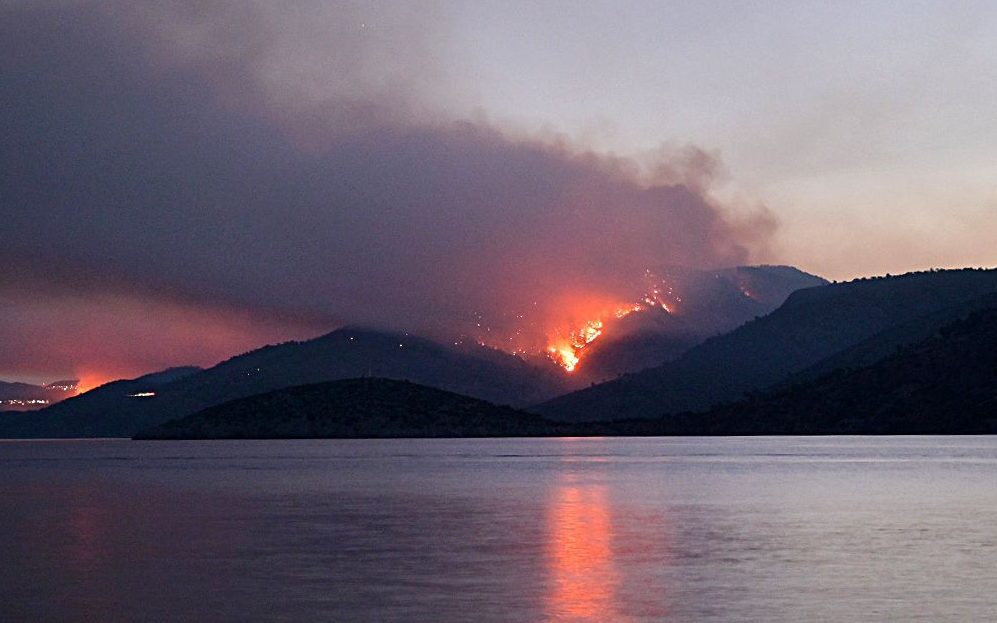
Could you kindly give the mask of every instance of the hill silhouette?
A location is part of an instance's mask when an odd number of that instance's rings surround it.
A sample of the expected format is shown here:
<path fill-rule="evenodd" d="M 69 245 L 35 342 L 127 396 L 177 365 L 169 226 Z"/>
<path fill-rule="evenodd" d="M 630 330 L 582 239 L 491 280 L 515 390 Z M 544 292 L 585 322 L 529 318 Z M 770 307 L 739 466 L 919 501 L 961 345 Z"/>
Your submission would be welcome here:
<path fill-rule="evenodd" d="M 903 347 L 871 365 L 833 371 L 813 380 L 755 394 L 737 402 L 725 404 L 704 413 L 686 412 L 657 418 L 603 422 L 551 422 L 534 415 L 410 383 L 376 379 L 359 379 L 291 388 L 233 401 L 141 433 L 137 438 L 156 439 L 359 437 L 463 437 L 591 435 L 811 435 L 834 434 L 997 434 L 997 306 L 974 311 L 967 317 L 943 326 L 921 342 Z"/>
<path fill-rule="evenodd" d="M 160 391 L 163 386 L 195 373 L 200 372 L 201 368 L 189 366 L 172 368 L 133 379 L 113 381 L 80 395 L 60 402 L 42 410 L 33 412 L 0 414 L 0 437 L 86 437 L 121 436 L 120 432 L 135 426 L 136 414 L 148 407 L 148 398 L 135 395 Z"/>
<path fill-rule="evenodd" d="M 920 343 L 905 347 L 872 365 L 851 369 L 840 369 L 813 380 L 774 391 L 757 394 L 738 402 L 719 407 L 706 413 L 688 413 L 665 418 L 644 432 L 655 434 L 733 435 L 778 434 L 997 434 L 997 307 L 974 312 L 968 318 L 951 323 Z"/>
<path fill-rule="evenodd" d="M 672 291 L 662 293 L 672 308 L 671 313 L 655 307 L 614 320 L 600 339 L 587 346 L 575 374 L 587 382 L 605 382 L 626 373 L 635 372 L 676 359 L 691 348 L 709 338 L 729 331 L 756 317 L 770 313 L 784 303 L 791 293 L 800 289 L 826 285 L 828 281 L 793 267 L 764 265 L 760 266 L 745 266 L 709 271 L 672 267 L 659 270 L 655 274 L 661 286 Z"/>
<path fill-rule="evenodd" d="M 54 404 L 74 395 L 79 381 L 73 379 L 57 381 L 44 385 L 38 385 L 21 382 L 12 382 L 0 381 L 0 413 L 38 410 L 49 404 Z"/>
<path fill-rule="evenodd" d="M 556 427 L 535 415 L 445 391 L 408 382 L 376 378 L 360 378 L 286 388 L 213 406 L 199 413 L 165 423 L 136 435 L 135 439 L 217 439 L 445 437 L 545 436 L 556 432 Z"/>
<path fill-rule="evenodd" d="M 791 377 L 878 336 L 883 340 L 862 363 L 923 337 L 925 331 L 970 310 L 976 300 L 997 292 L 997 270 L 964 269 L 915 273 L 900 276 L 865 279 L 796 291 L 774 312 L 696 346 L 673 362 L 557 398 L 530 409 L 552 419 L 571 421 L 651 418 L 670 413 L 706 410 L 719 403 L 739 399 L 746 393 L 788 381 Z M 901 329 L 892 336 L 886 333 L 892 329 Z"/>
<path fill-rule="evenodd" d="M 307 341 L 268 346 L 232 358 L 204 371 L 195 371 L 164 383 L 150 383 L 154 376 L 115 382 L 35 413 L 32 419 L 0 417 L 0 437 L 58 437 L 131 436 L 140 430 L 238 398 L 299 385 L 366 376 L 412 381 L 497 403 L 520 405 L 544 399 L 565 391 L 564 376 L 553 369 L 539 369 L 514 356 L 484 347 L 450 347 L 408 335 L 347 328 Z M 155 396 L 137 399 L 132 394 L 154 391 Z"/>

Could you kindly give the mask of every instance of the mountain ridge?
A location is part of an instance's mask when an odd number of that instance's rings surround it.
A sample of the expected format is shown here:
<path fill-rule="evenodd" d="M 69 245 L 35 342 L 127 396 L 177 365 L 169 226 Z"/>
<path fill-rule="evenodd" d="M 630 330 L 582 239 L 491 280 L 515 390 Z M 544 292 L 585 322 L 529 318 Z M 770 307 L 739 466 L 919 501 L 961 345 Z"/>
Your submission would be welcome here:
<path fill-rule="evenodd" d="M 774 311 L 795 291 L 829 284 L 827 280 L 794 267 L 783 265 L 757 265 L 708 270 L 667 267 L 648 273 L 653 294 L 656 287 L 660 300 L 653 300 L 643 311 L 608 321 L 604 337 L 584 347 L 582 359 L 574 372 L 587 383 L 602 382 L 676 359 L 693 347 L 709 338 L 732 330 L 754 318 Z M 664 302 L 671 308 L 666 312 L 659 307 Z"/>
<path fill-rule="evenodd" d="M 997 269 L 958 269 L 861 279 L 794 291 L 781 307 L 726 334 L 710 338 L 671 363 L 553 399 L 531 409 L 549 418 L 568 421 L 652 417 L 670 413 L 704 410 L 721 402 L 738 399 L 745 392 L 762 389 L 780 382 L 891 327 L 956 306 L 997 291 Z"/>
<path fill-rule="evenodd" d="M 968 316 L 945 325 L 920 342 L 905 346 L 877 362 L 862 367 L 837 369 L 814 379 L 753 394 L 739 401 L 721 405 L 705 413 L 685 413 L 665 418 L 647 428 L 659 434 L 738 435 L 795 434 L 799 435 L 892 434 L 997 434 L 997 309 L 996 305 L 971 312 Z"/>
<path fill-rule="evenodd" d="M 556 427 L 535 415 L 450 392 L 405 381 L 379 378 L 358 378 L 284 388 L 262 394 L 232 400 L 140 432 L 134 438 L 140 440 L 167 439 L 373 438 L 444 437 L 544 436 L 556 433 Z"/>
<path fill-rule="evenodd" d="M 563 391 L 563 377 L 555 372 L 538 369 L 514 356 L 489 349 L 477 356 L 474 349 L 453 349 L 417 336 L 357 329 L 340 329 L 309 340 L 268 345 L 230 358 L 206 370 L 198 370 L 154 387 L 147 382 L 156 374 L 111 383 L 62 403 L 34 413 L 32 418 L 0 417 L 0 437 L 59 437 L 130 436 L 153 425 L 193 413 L 222 402 L 287 387 L 367 375 L 414 381 L 497 403 L 528 402 Z"/>

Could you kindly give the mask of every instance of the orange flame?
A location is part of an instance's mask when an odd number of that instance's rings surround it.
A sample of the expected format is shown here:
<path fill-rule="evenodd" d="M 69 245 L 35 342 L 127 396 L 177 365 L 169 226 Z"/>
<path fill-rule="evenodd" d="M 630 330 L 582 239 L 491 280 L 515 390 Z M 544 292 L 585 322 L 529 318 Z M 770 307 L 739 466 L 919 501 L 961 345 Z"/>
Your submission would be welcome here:
<path fill-rule="evenodd" d="M 595 305 L 576 302 L 565 306 L 573 310 L 598 308 L 599 310 L 575 315 L 591 318 L 569 325 L 569 329 L 556 331 L 548 339 L 547 356 L 568 373 L 575 371 L 581 360 L 582 352 L 586 347 L 605 333 L 609 322 L 623 318 L 632 313 L 658 308 L 669 314 L 675 313 L 675 301 L 682 301 L 674 295 L 670 286 L 659 283 L 649 287 L 645 294 L 633 303 L 617 303 L 613 305 Z"/>
<path fill-rule="evenodd" d="M 586 346 L 601 336 L 605 325 L 601 319 L 597 318 L 586 322 L 579 328 L 569 332 L 568 337 L 558 337 L 548 348 L 548 352 L 552 358 L 568 372 L 573 372 L 580 359 L 579 353 Z"/>
<path fill-rule="evenodd" d="M 114 380 L 117 378 L 103 372 L 96 372 L 86 371 L 78 374 L 79 380 L 77 387 L 77 395 L 85 393 L 89 391 Z"/>

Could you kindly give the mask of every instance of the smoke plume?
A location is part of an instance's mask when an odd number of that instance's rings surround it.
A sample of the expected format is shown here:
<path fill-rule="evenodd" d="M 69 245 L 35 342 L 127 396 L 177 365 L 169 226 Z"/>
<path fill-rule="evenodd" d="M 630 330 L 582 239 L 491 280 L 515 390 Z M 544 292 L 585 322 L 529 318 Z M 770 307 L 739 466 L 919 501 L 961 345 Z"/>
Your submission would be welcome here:
<path fill-rule="evenodd" d="M 466 335 L 510 350 L 539 348 L 550 329 L 639 296 L 644 270 L 665 265 L 716 267 L 746 263 L 762 253 L 775 224 L 765 210 L 737 215 L 709 195 L 717 160 L 699 149 L 672 152 L 651 163 L 589 151 L 567 139 L 524 136 L 469 117 L 465 86 L 448 79 L 446 11 L 427 3 L 177 2 L 13 3 L 0 10 L 0 261 L 6 268 L 0 282 L 0 375 L 77 367 L 87 361 L 117 373 L 136 373 L 169 363 L 207 363 L 252 345 L 353 323 L 416 331 L 447 339 Z"/>

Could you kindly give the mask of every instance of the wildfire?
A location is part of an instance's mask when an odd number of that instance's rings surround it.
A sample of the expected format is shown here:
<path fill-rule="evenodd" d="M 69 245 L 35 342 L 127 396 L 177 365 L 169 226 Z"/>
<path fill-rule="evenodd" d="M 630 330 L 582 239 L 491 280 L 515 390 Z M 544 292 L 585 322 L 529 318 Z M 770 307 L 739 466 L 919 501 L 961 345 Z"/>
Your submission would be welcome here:
<path fill-rule="evenodd" d="M 605 327 L 604 321 L 600 318 L 586 321 L 581 327 L 569 332 L 566 337 L 560 336 L 555 338 L 547 350 L 550 358 L 568 372 L 574 372 L 580 360 L 580 354 L 583 349 L 602 335 Z M 637 309 L 630 307 L 620 307 L 611 315 L 618 319 L 627 315 Z"/>
<path fill-rule="evenodd" d="M 547 349 L 552 360 L 563 368 L 568 372 L 574 371 L 580 359 L 572 346 L 551 346 Z"/>
<path fill-rule="evenodd" d="M 567 338 L 563 338 L 548 347 L 548 352 L 551 358 L 568 372 L 574 371 L 580 359 L 579 351 L 603 334 L 604 322 L 600 319 L 594 319 L 587 322 L 580 328 L 572 332 Z"/>
<path fill-rule="evenodd" d="M 84 372 L 79 375 L 80 379 L 76 388 L 76 394 L 82 394 L 94 389 L 111 381 L 116 377 L 110 376 L 105 373 L 93 372 Z"/>
<path fill-rule="evenodd" d="M 646 270 L 643 287 L 636 284 L 629 294 L 607 294 L 570 288 L 550 293 L 549 298 L 533 301 L 529 306 L 511 309 L 496 316 L 476 311 L 467 318 L 469 330 L 453 342 L 456 347 L 467 342 L 497 349 L 525 358 L 544 357 L 568 373 L 575 372 L 581 363 L 585 349 L 609 331 L 620 329 L 613 324 L 632 314 L 654 310 L 669 315 L 680 314 L 683 303 L 666 278 Z"/>
<path fill-rule="evenodd" d="M 581 353 L 587 346 L 604 334 L 608 321 L 621 319 L 631 314 L 657 308 L 669 314 L 675 312 L 675 303 L 681 301 L 667 284 L 657 282 L 648 288 L 644 295 L 635 302 L 608 307 L 606 312 L 592 314 L 594 318 L 555 333 L 550 339 L 547 349 L 548 357 L 567 372 L 575 371 L 581 359 Z M 654 278 L 649 272 L 647 277 Z"/>

